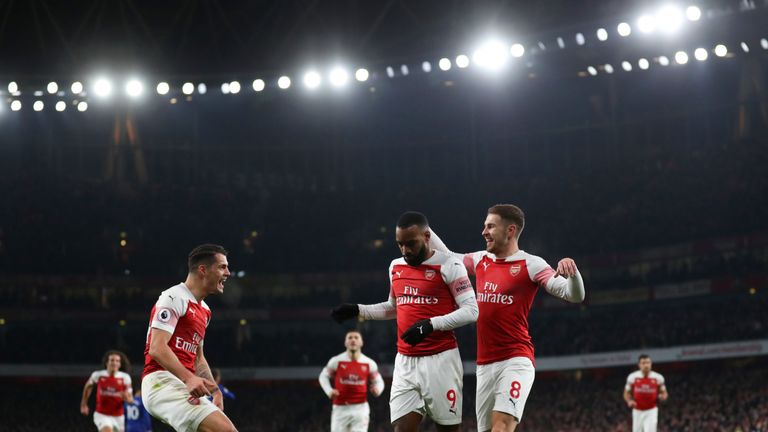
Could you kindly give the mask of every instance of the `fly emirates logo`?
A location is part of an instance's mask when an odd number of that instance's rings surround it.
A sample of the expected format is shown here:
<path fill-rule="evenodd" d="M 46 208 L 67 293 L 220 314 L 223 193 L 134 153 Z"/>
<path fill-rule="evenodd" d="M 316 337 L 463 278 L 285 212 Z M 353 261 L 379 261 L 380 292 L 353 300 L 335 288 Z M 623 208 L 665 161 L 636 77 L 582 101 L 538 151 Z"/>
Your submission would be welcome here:
<path fill-rule="evenodd" d="M 503 294 L 499 292 L 499 285 L 491 282 L 485 282 L 482 293 L 478 291 L 477 296 L 477 301 L 487 303 L 495 303 L 500 304 L 509 305 L 513 304 L 514 300 L 512 295 Z"/>
<path fill-rule="evenodd" d="M 424 304 L 433 305 L 438 304 L 439 300 L 437 297 L 429 296 L 419 295 L 419 288 L 409 286 L 405 284 L 403 294 L 397 297 L 397 305 L 412 304 Z"/>
<path fill-rule="evenodd" d="M 360 377 L 359 375 L 355 374 L 349 374 L 348 376 L 340 378 L 340 380 L 341 384 L 350 385 L 365 385 L 365 380 Z"/>
<path fill-rule="evenodd" d="M 202 341 L 202 337 L 194 331 L 193 336 L 193 341 L 191 342 L 185 340 L 181 337 L 176 336 L 175 348 L 183 350 L 192 353 L 196 353 L 200 344 Z"/>

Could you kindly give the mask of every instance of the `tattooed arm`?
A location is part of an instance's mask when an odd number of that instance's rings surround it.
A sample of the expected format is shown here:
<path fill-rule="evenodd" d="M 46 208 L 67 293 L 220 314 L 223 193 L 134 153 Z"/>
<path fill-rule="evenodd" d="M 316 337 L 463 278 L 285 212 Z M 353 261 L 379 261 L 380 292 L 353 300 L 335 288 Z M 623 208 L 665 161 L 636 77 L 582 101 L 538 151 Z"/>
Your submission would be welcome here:
<path fill-rule="evenodd" d="M 215 383 L 211 370 L 207 361 L 205 358 L 203 348 L 203 344 L 201 341 L 195 360 L 195 375 Z M 213 402 L 222 412 L 223 410 L 223 397 L 217 384 L 211 391 Z"/>

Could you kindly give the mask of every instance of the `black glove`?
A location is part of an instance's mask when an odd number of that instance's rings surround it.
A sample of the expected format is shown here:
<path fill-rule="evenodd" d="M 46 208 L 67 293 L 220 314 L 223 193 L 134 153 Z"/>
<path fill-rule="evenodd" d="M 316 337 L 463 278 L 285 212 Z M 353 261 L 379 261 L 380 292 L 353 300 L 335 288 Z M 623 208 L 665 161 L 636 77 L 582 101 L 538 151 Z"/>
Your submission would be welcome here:
<path fill-rule="evenodd" d="M 331 315 L 333 319 L 339 323 L 341 323 L 346 320 L 352 319 L 358 317 L 359 313 L 359 306 L 356 304 L 345 303 L 338 306 L 331 311 Z"/>
<path fill-rule="evenodd" d="M 434 329 L 430 319 L 424 319 L 426 320 L 421 320 L 415 323 L 401 335 L 401 339 L 412 346 L 416 345 L 425 339 L 428 335 L 434 331 Z"/>

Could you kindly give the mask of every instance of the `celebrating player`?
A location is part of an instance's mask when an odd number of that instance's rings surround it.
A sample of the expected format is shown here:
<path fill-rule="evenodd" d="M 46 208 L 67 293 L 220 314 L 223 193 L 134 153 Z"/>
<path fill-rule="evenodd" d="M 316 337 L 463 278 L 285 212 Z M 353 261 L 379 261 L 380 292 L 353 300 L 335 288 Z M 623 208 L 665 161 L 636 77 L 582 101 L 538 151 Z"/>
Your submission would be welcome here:
<path fill-rule="evenodd" d="M 525 223 L 524 213 L 518 206 L 501 204 L 489 208 L 482 233 L 486 243 L 486 250 L 467 254 L 453 254 L 461 259 L 468 272 L 476 276 L 477 296 L 479 315 L 477 322 L 477 377 L 476 406 L 478 431 L 509 432 L 513 431 L 522 418 L 524 407 L 534 381 L 534 349 L 528 329 L 528 314 L 539 286 L 552 295 L 577 304 L 584 300 L 585 293 L 582 279 L 573 260 L 567 257 L 560 261 L 555 272 L 542 258 L 527 253 L 519 249 L 518 242 Z M 451 252 L 433 231 L 430 245 L 445 252 Z"/>
<path fill-rule="evenodd" d="M 638 360 L 638 369 L 628 375 L 624 391 L 624 399 L 628 406 L 632 408 L 633 432 L 657 432 L 658 412 L 657 401 L 666 401 L 668 397 L 664 376 L 651 370 L 652 362 L 649 355 L 641 354 Z"/>
<path fill-rule="evenodd" d="M 367 320 L 397 319 L 398 341 L 390 399 L 391 420 L 396 432 L 416 432 L 424 416 L 429 415 L 436 424 L 439 431 L 458 431 L 462 416 L 463 369 L 453 329 L 473 322 L 477 319 L 478 311 L 473 289 L 465 269 L 461 262 L 449 254 L 431 249 L 428 244 L 430 236 L 427 218 L 419 212 L 406 212 L 399 218 L 396 229 L 396 241 L 403 257 L 391 261 L 389 269 L 390 287 L 388 301 L 372 305 L 342 304 L 333 310 L 332 315 L 339 322 L 359 316 Z"/>
<path fill-rule="evenodd" d="M 125 431 L 124 407 L 123 402 L 133 403 L 131 376 L 127 372 L 130 368 L 130 364 L 125 354 L 115 350 L 111 350 L 104 354 L 102 361 L 106 369 L 94 371 L 85 384 L 80 405 L 80 413 L 86 416 L 89 414 L 88 400 L 95 385 L 97 389 L 96 396 L 96 408 L 92 418 L 99 432 L 121 432 Z"/>
<path fill-rule="evenodd" d="M 208 295 L 224 292 L 224 284 L 230 274 L 226 250 L 219 245 L 204 244 L 193 249 L 188 258 L 189 273 L 185 281 L 162 292 L 151 313 L 145 349 L 145 367 L 143 372 L 142 391 L 145 406 L 151 415 L 170 425 L 177 431 L 224 432 L 236 431 L 235 427 L 223 411 L 223 398 L 215 383 L 209 366 L 204 356 L 203 343 L 206 329 L 211 317 L 211 312 L 204 300 Z M 207 399 L 207 395 L 213 395 L 213 403 Z"/>
<path fill-rule="evenodd" d="M 369 382 L 371 386 L 370 392 L 377 397 L 384 391 L 384 382 L 379 373 L 377 363 L 362 353 L 363 339 L 361 333 L 355 330 L 349 330 L 345 337 L 345 343 L 346 351 L 331 358 L 319 376 L 319 382 L 324 392 L 332 401 L 331 432 L 363 432 L 368 430 L 370 410 L 366 395 Z"/>

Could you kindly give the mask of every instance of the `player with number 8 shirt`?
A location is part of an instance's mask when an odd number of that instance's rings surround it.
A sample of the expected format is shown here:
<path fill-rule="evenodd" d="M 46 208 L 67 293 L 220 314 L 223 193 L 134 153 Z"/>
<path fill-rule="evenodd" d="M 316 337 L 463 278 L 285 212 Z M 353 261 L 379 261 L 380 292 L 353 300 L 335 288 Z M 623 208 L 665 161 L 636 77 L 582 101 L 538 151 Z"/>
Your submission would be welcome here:
<path fill-rule="evenodd" d="M 462 401 L 463 369 L 453 329 L 474 322 L 477 318 L 477 302 L 465 268 L 460 261 L 448 254 L 431 249 L 428 245 L 430 233 L 426 217 L 419 212 L 406 212 L 399 218 L 396 229 L 396 241 L 403 257 L 393 260 L 389 268 L 390 286 L 388 301 L 371 305 L 343 304 L 333 310 L 332 315 L 338 322 L 357 317 L 365 319 L 396 319 L 399 336 L 390 395 L 390 416 L 395 432 L 417 431 L 423 417 L 427 415 L 436 423 L 438 431 L 458 431 L 462 417 Z"/>
<path fill-rule="evenodd" d="M 460 258 L 469 273 L 476 275 L 477 299 L 479 314 L 477 325 L 477 377 L 476 410 L 479 431 L 512 432 L 520 421 L 534 381 L 534 348 L 528 330 L 528 315 L 538 288 L 542 286 L 549 294 L 579 304 L 585 297 L 583 282 L 574 261 L 569 258 L 561 259 L 555 272 L 543 259 L 518 249 L 518 241 L 525 224 L 524 214 L 519 207 L 507 204 L 500 204 L 489 208 L 482 233 L 486 243 L 486 250 L 468 254 L 453 254 L 433 231 L 430 237 L 430 246 Z"/>

